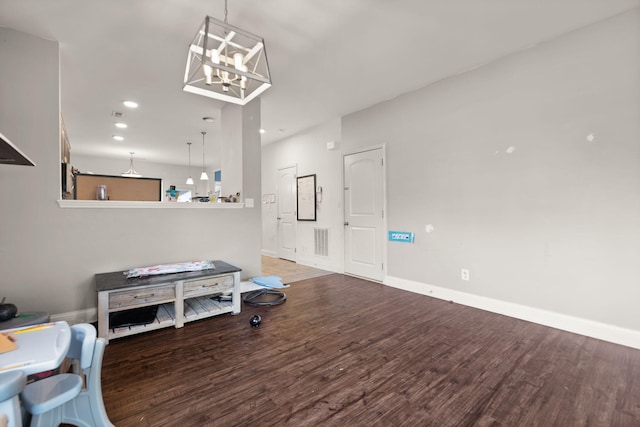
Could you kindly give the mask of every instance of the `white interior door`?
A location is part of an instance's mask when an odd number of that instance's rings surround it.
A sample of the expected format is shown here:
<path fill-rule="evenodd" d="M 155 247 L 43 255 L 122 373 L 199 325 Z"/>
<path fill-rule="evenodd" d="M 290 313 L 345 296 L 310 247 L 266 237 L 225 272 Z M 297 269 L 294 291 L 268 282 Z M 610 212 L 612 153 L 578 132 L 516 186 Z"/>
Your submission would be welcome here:
<path fill-rule="evenodd" d="M 277 202 L 278 240 L 278 257 L 284 259 L 296 262 L 296 182 L 297 166 L 292 166 L 278 170 L 277 191 Z"/>
<path fill-rule="evenodd" d="M 383 281 L 383 266 L 382 251 L 384 224 L 383 153 L 382 148 L 344 156 L 345 246 L 345 273 L 379 281 Z"/>

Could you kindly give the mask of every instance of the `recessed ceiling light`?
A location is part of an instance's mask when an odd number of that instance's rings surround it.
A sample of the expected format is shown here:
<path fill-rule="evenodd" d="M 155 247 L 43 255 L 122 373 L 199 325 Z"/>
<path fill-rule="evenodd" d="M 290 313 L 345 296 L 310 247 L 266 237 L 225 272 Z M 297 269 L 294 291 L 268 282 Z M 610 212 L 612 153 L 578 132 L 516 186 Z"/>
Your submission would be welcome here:
<path fill-rule="evenodd" d="M 124 139 L 124 137 L 119 135 L 114 135 L 111 137 L 115 140 L 119 141 L 123 141 Z"/>
<path fill-rule="evenodd" d="M 259 129 L 260 134 L 265 134 L 266 132 L 266 130 L 261 128 L 260 131 Z"/>
<path fill-rule="evenodd" d="M 208 117 L 203 117 L 202 120 L 209 123 L 214 122 L 215 118 L 207 116 Z"/>
<path fill-rule="evenodd" d="M 128 127 L 128 125 L 126 123 L 119 122 L 115 123 L 115 125 L 118 129 L 119 128 L 124 129 Z"/>
<path fill-rule="evenodd" d="M 124 101 L 123 103 L 126 107 L 131 108 L 137 108 L 138 106 L 138 104 L 136 102 L 132 101 Z"/>

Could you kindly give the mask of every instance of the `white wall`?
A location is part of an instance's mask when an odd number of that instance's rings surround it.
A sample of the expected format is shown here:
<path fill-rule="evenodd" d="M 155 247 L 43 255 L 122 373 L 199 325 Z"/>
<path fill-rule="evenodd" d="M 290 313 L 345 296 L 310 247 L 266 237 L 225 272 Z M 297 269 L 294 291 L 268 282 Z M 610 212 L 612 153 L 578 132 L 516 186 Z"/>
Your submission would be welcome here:
<path fill-rule="evenodd" d="M 451 295 L 477 296 L 476 300 L 509 307 L 512 315 L 530 318 L 540 315 L 555 319 L 561 328 L 577 320 L 583 327 L 577 331 L 608 329 L 592 334 L 607 339 L 620 332 L 640 347 L 640 318 L 637 305 L 640 297 L 637 274 L 640 257 L 640 12 L 636 9 L 463 74 L 342 118 L 341 151 L 346 152 L 367 146 L 386 144 L 387 168 L 388 228 L 416 232 L 416 244 L 387 242 L 387 281 L 429 294 L 437 288 Z M 264 187 L 269 179 L 266 165 L 278 163 L 270 156 L 283 156 L 283 165 L 318 155 L 304 150 L 314 145 L 302 138 L 279 142 L 265 150 Z M 341 171 L 341 159 L 336 158 L 312 171 L 322 174 Z M 470 269 L 470 281 L 461 281 L 461 268 Z M 272 247 L 271 235 L 265 234 L 266 250 Z M 434 233 L 425 233 L 426 224 L 434 224 Z M 262 221 L 273 223 L 266 210 Z"/>
<path fill-rule="evenodd" d="M 241 200 L 246 203 L 252 198 L 254 207 L 244 209 L 249 222 L 247 230 L 240 231 L 251 237 L 251 246 L 245 256 L 251 264 L 261 266 L 261 223 L 262 207 L 260 203 L 261 191 L 261 173 L 262 167 L 261 162 L 260 129 L 261 105 L 259 98 L 242 107 L 242 177 Z M 232 224 L 233 227 L 243 227 L 241 218 L 240 223 Z M 226 180 L 223 175 L 222 182 Z M 261 273 L 260 269 L 257 273 Z"/>
<path fill-rule="evenodd" d="M 19 311 L 40 310 L 54 314 L 93 309 L 96 305 L 96 295 L 93 280 L 94 274 L 127 269 L 138 266 L 204 259 L 222 259 L 243 269 L 242 278 L 260 275 L 260 209 L 61 209 L 56 202 L 60 198 L 59 127 L 59 65 L 57 44 L 5 28 L 0 28 L 0 130 L 36 163 L 37 167 L 0 166 L 0 184 L 3 196 L 0 205 L 0 294 L 19 307 Z M 248 166 L 243 173 L 244 193 L 260 194 L 260 167 L 255 165 L 255 158 L 260 156 L 259 143 L 244 146 Z M 258 104 L 250 107 L 252 114 L 256 114 Z M 242 126 L 259 126 L 259 122 Z"/>
<path fill-rule="evenodd" d="M 639 9 L 583 29 L 521 53 L 344 118 L 343 139 L 345 148 L 374 143 L 387 142 L 389 228 L 417 232 L 415 245 L 388 244 L 388 275 L 629 328 L 640 331 L 637 303 L 640 299 L 637 276 L 640 248 L 640 16 Z M 460 281 L 460 268 L 470 268 L 471 281 Z M 436 232 L 427 235 L 424 225 L 433 224 Z M 591 142 L 586 137 L 593 133 L 596 139 Z"/>
<path fill-rule="evenodd" d="M 341 272 L 343 267 L 343 232 L 342 179 L 342 156 L 340 148 L 340 119 L 335 119 L 325 124 L 277 143 L 266 145 L 262 150 L 262 194 L 277 194 L 277 169 L 297 165 L 298 176 L 316 174 L 316 183 L 323 188 L 323 201 L 317 205 L 317 222 L 297 222 L 296 254 L 298 263 L 328 270 Z M 277 256 L 278 243 L 277 238 L 277 199 L 275 204 L 263 204 L 262 228 L 263 254 Z M 314 255 L 314 227 L 329 229 L 329 257 Z M 328 151 L 326 143 L 332 141 L 336 142 L 336 149 Z"/>
<path fill-rule="evenodd" d="M 242 170 L 232 166 L 241 161 L 243 154 L 242 149 L 243 145 L 242 142 L 243 134 L 241 125 L 243 119 L 241 109 L 230 104 L 222 109 L 221 114 L 221 119 L 223 123 L 221 133 L 223 144 L 221 144 L 221 168 L 223 177 L 223 181 L 221 187 L 221 196 L 232 196 L 241 191 L 242 187 Z M 241 198 L 245 195 L 241 194 Z"/>

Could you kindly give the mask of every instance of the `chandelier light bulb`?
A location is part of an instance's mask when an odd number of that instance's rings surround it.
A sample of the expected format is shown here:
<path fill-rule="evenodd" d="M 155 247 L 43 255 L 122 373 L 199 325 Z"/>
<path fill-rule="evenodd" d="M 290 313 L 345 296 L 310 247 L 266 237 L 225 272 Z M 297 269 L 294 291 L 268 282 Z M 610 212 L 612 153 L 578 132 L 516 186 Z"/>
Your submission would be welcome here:
<path fill-rule="evenodd" d="M 212 62 L 216 64 L 220 64 L 220 57 L 219 53 L 217 49 L 212 49 L 210 54 L 211 60 Z"/>
<path fill-rule="evenodd" d="M 243 66 L 243 60 L 244 58 L 242 54 L 238 52 L 233 55 L 234 63 L 234 65 L 236 69 L 241 70 Z"/>
<path fill-rule="evenodd" d="M 212 82 L 213 68 L 209 65 L 207 65 L 205 64 L 203 68 L 205 74 L 206 84 L 211 86 Z"/>

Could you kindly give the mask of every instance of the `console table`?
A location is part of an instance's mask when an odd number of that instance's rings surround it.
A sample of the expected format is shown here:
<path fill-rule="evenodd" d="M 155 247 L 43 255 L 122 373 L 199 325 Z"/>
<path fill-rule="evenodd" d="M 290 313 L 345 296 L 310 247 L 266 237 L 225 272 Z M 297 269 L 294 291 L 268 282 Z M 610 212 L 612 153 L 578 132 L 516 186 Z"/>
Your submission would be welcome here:
<path fill-rule="evenodd" d="M 240 273 L 241 269 L 219 260 L 213 261 L 215 269 L 132 278 L 126 278 L 126 271 L 96 274 L 95 278 L 98 297 L 98 336 L 107 340 L 172 326 L 179 329 L 187 322 L 227 313 L 240 313 Z M 111 314 L 157 306 L 155 319 L 148 323 L 125 326 L 110 327 L 109 323 Z"/>

